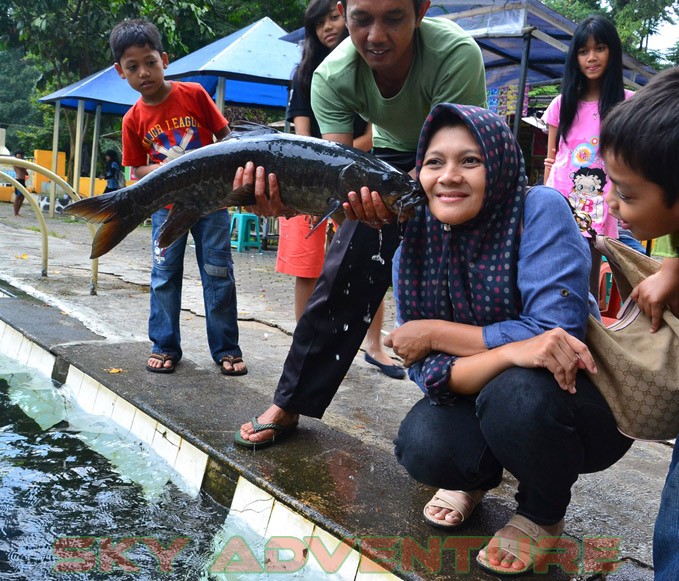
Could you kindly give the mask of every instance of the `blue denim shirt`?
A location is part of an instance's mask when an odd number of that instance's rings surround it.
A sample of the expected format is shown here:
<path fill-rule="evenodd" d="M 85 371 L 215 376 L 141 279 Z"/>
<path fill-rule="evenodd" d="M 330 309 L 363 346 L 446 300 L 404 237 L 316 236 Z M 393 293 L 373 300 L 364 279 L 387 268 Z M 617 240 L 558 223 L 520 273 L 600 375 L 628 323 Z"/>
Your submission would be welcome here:
<path fill-rule="evenodd" d="M 522 311 L 519 319 L 500 322 L 484 327 L 483 336 L 486 347 L 491 348 L 529 338 L 559 326 L 581 340 L 585 337 L 588 315 L 592 313 L 599 318 L 598 306 L 589 292 L 589 278 L 591 267 L 591 255 L 587 240 L 581 234 L 566 200 L 557 190 L 543 186 L 531 188 L 526 197 L 520 246 L 517 281 L 522 304 Z"/>
<path fill-rule="evenodd" d="M 483 337 L 486 347 L 490 349 L 509 343 L 530 338 L 556 327 L 562 328 L 581 340 L 585 337 L 588 315 L 600 316 L 595 299 L 589 294 L 589 277 L 591 266 L 591 256 L 587 241 L 580 232 L 567 201 L 557 190 L 544 186 L 537 186 L 529 190 L 526 197 L 520 246 L 517 278 L 522 307 L 519 319 L 499 322 L 483 327 Z M 400 246 L 394 258 L 393 275 L 394 289 L 397 285 L 398 265 L 400 257 Z M 403 323 L 397 301 L 397 320 L 399 324 Z"/>

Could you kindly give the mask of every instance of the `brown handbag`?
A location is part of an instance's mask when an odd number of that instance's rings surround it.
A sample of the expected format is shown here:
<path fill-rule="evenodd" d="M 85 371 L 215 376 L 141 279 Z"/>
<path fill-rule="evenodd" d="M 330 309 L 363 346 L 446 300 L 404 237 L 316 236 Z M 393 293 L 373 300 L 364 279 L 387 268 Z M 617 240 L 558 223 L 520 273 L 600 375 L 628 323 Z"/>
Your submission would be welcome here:
<path fill-rule="evenodd" d="M 602 236 L 597 236 L 590 241 L 606 258 L 610 265 L 612 274 L 624 302 L 617 322 L 607 328 L 593 316 L 589 317 L 586 342 L 595 360 L 598 372 L 589 376 L 606 400 L 612 411 L 620 431 L 629 437 L 646 440 L 664 440 L 676 438 L 679 432 L 679 320 L 666 307 L 660 329 L 655 333 L 650 333 L 651 320 L 628 298 L 632 289 L 644 279 L 659 270 L 660 263 L 632 249 L 619 241 Z"/>

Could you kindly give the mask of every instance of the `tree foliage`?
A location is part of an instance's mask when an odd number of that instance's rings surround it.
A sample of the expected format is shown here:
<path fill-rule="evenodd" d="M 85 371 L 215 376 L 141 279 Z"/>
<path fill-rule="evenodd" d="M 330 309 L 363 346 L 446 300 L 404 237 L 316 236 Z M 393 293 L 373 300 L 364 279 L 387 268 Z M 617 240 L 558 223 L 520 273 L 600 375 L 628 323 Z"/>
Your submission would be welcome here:
<path fill-rule="evenodd" d="M 592 0 L 545 0 L 546 5 L 573 21 L 578 22 L 588 15 L 594 13 L 602 14 L 609 17 L 615 25 L 625 50 L 642 61 L 658 68 L 661 56 L 648 51 L 648 42 L 650 37 L 657 33 L 660 26 L 665 22 L 673 23 L 678 14 L 679 6 L 679 0 L 612 0 L 602 3 Z"/>

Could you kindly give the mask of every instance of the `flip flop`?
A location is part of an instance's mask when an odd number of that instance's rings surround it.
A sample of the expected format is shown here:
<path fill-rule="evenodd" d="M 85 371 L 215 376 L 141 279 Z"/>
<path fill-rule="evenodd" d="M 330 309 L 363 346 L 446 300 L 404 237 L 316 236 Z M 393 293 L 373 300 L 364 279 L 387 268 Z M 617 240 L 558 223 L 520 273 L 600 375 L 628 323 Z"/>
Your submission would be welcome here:
<path fill-rule="evenodd" d="M 221 374 L 229 376 L 239 376 L 246 375 L 248 371 L 247 367 L 240 371 L 235 371 L 235 364 L 244 362 L 241 356 L 233 356 L 229 355 L 221 358 L 217 365 L 221 366 Z M 233 369 L 231 370 L 226 370 L 223 365 L 224 361 L 225 362 L 229 363 Z"/>
<path fill-rule="evenodd" d="M 480 568 L 492 574 L 504 576 L 516 576 L 523 575 L 532 571 L 535 564 L 537 548 L 539 539 L 560 537 L 560 535 L 553 535 L 537 524 L 522 515 L 514 515 L 505 526 L 513 526 L 525 535 L 518 539 L 513 539 L 498 537 L 501 541 L 499 546 L 504 551 L 524 563 L 524 567 L 520 569 L 513 569 L 492 565 L 488 562 L 483 561 L 479 554 L 476 559 Z M 563 519 L 560 524 L 563 531 Z M 529 540 L 530 546 L 525 545 Z"/>
<path fill-rule="evenodd" d="M 251 421 L 255 434 L 265 430 L 270 429 L 274 431 L 274 435 L 270 438 L 262 441 L 254 442 L 249 440 L 245 440 L 240 434 L 240 430 L 236 431 L 234 438 L 234 443 L 239 446 L 248 448 L 253 450 L 267 447 L 291 435 L 297 429 L 298 423 L 297 421 L 292 424 L 287 426 L 283 426 L 277 423 L 260 424 L 254 416 Z"/>
<path fill-rule="evenodd" d="M 178 363 L 177 357 L 173 355 L 157 353 L 152 353 L 148 358 L 156 360 L 163 362 L 161 367 L 153 367 L 147 364 L 145 369 L 150 372 L 155 373 L 166 374 L 174 372 Z M 172 365 L 169 367 L 164 367 L 164 364 L 168 361 L 170 361 Z"/>
<path fill-rule="evenodd" d="M 438 528 L 443 528 L 450 529 L 459 527 L 469 518 L 476 507 L 480 504 L 481 499 L 475 502 L 473 496 L 466 492 L 458 490 L 452 491 L 451 490 L 439 489 L 432 498 L 425 506 L 423 510 L 424 517 L 428 524 Z M 426 510 L 431 507 L 454 510 L 461 515 L 461 521 L 456 524 L 448 523 L 447 521 L 433 518 Z M 469 498 L 472 502 L 471 507 L 468 507 L 452 494 L 453 492 L 462 494 Z"/>

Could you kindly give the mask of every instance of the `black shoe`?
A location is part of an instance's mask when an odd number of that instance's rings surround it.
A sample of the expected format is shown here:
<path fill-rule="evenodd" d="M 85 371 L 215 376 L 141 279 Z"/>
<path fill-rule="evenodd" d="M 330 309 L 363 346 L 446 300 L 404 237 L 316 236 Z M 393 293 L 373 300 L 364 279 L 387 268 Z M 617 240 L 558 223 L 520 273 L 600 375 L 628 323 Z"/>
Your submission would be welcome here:
<path fill-rule="evenodd" d="M 376 366 L 386 375 L 394 379 L 402 379 L 406 377 L 406 372 L 404 368 L 398 365 L 386 365 L 381 363 L 372 357 L 366 352 L 364 356 L 366 362 Z"/>

